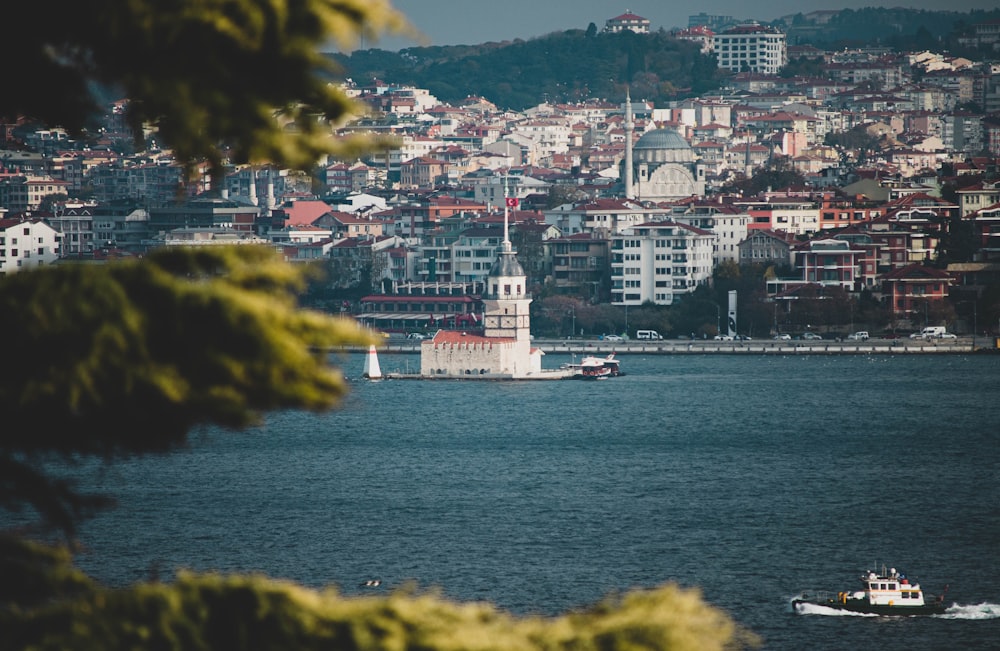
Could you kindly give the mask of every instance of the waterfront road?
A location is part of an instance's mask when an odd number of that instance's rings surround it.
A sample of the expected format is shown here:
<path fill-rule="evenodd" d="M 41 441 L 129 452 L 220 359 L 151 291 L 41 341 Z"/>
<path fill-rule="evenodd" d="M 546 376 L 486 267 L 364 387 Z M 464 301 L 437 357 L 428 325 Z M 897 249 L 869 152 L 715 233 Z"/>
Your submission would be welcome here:
<path fill-rule="evenodd" d="M 535 339 L 532 344 L 547 353 L 606 355 L 613 352 L 620 355 L 638 354 L 871 354 L 950 354 L 997 350 L 995 337 L 978 336 L 974 341 L 970 335 L 954 339 L 930 340 L 914 339 L 871 339 L 866 341 L 804 340 L 771 340 L 731 341 L 699 340 L 630 340 L 619 342 L 611 342 L 594 339 Z M 389 339 L 379 347 L 380 352 L 419 353 L 421 341 Z"/>

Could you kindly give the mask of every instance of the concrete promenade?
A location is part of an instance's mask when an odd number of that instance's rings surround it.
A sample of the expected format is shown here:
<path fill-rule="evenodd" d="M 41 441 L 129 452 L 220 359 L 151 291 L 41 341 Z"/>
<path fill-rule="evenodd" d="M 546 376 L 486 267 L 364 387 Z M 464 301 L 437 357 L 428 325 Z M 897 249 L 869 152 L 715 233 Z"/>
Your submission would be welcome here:
<path fill-rule="evenodd" d="M 648 355 L 695 354 L 732 354 L 831 355 L 848 354 L 881 355 L 924 354 L 964 354 L 996 350 L 994 337 L 977 337 L 974 350 L 972 337 L 965 336 L 950 340 L 873 339 L 863 342 L 826 340 L 820 341 L 794 340 L 789 341 L 757 340 L 748 341 L 676 340 L 607 342 L 591 339 L 536 339 L 533 344 L 547 354 L 587 354 L 603 356 L 613 352 L 619 355 L 642 354 Z M 420 341 L 389 341 L 377 347 L 380 353 L 420 353 Z M 357 352 L 365 352 L 367 348 L 357 347 Z"/>

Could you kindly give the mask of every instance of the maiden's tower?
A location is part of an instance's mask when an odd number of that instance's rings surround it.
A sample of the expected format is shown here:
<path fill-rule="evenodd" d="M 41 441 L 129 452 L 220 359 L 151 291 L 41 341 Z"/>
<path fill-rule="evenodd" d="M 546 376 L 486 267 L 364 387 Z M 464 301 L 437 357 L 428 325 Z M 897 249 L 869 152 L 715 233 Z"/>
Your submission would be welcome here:
<path fill-rule="evenodd" d="M 509 239 L 508 206 L 517 202 L 512 199 L 505 201 L 504 227 L 503 240 L 497 257 L 490 269 L 483 298 L 484 310 L 484 333 L 480 335 L 457 331 L 441 330 L 421 344 L 421 376 L 429 378 L 528 379 L 559 379 L 568 375 L 564 370 L 543 371 L 541 367 L 542 351 L 531 345 L 529 308 L 531 301 L 526 285 L 527 278 Z"/>

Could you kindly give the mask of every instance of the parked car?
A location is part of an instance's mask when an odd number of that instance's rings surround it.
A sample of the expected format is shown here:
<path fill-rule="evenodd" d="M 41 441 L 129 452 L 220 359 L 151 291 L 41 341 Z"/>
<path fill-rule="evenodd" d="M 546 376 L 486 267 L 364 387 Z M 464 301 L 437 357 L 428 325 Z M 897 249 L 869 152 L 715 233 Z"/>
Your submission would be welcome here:
<path fill-rule="evenodd" d="M 822 336 L 813 332 L 805 332 L 802 336 L 802 340 L 822 340 Z"/>
<path fill-rule="evenodd" d="M 713 339 L 717 341 L 733 341 L 733 337 L 729 335 L 717 334 L 719 335 L 715 335 Z"/>
<path fill-rule="evenodd" d="M 774 335 L 773 339 L 776 340 L 791 340 L 791 335 L 787 333 L 780 333 L 775 335 Z"/>
<path fill-rule="evenodd" d="M 604 341 L 615 342 L 622 342 L 625 340 L 622 336 L 614 334 L 610 334 L 608 335 L 604 335 L 603 338 Z"/>
<path fill-rule="evenodd" d="M 869 338 L 869 333 L 866 331 L 859 331 L 849 335 L 847 340 L 856 341 L 867 341 Z"/>
<path fill-rule="evenodd" d="M 415 333 L 410 333 L 407 335 L 407 339 L 414 340 L 422 340 L 427 338 L 427 336 L 421 333 L 417 333 L 413 332 Z"/>
<path fill-rule="evenodd" d="M 735 339 L 741 341 L 751 341 L 752 339 L 753 338 L 747 335 L 736 335 Z"/>
<path fill-rule="evenodd" d="M 938 338 L 943 339 L 957 339 L 957 335 L 956 335 L 952 333 L 945 332 L 939 335 L 938 334 Z"/>

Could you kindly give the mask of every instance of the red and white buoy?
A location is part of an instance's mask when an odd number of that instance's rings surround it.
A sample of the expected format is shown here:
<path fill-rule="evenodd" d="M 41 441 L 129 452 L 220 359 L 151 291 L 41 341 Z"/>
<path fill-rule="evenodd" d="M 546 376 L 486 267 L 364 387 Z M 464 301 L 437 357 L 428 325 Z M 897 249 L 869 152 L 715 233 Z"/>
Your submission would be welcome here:
<path fill-rule="evenodd" d="M 375 346 L 374 345 L 370 345 L 364 364 L 362 375 L 363 378 L 370 379 L 379 379 L 383 378 L 380 368 Z"/>

